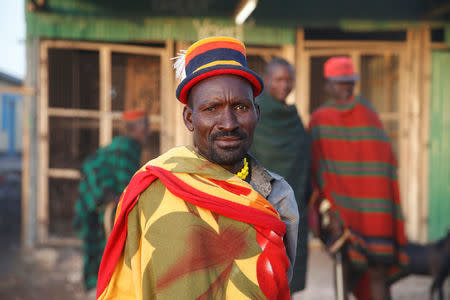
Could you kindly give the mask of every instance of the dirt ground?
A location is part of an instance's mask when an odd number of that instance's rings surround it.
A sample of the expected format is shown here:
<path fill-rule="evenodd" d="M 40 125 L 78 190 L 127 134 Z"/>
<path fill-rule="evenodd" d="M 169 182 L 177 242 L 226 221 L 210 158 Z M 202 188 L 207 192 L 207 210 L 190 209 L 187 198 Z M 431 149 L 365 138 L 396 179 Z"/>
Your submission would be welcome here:
<path fill-rule="evenodd" d="M 29 253 L 21 251 L 18 245 L 18 241 L 10 238 L 8 242 L 9 246 L 2 248 L 0 259 L 0 299 L 25 300 L 38 300 L 45 299 L 52 300 L 63 299 L 68 300 L 95 299 L 93 294 L 86 294 L 83 290 L 81 281 L 82 277 L 82 260 L 80 250 L 72 248 L 41 248 Z M 294 300 L 309 299 L 313 300 L 326 299 L 334 299 L 334 292 L 332 282 L 332 261 L 322 249 L 315 249 L 310 252 L 308 273 L 306 290 L 293 295 Z M 427 277 L 411 276 L 395 284 L 392 289 L 392 299 L 416 300 L 428 299 L 427 291 L 432 279 Z M 450 284 L 448 279 L 445 290 L 446 299 L 450 299 Z"/>
<path fill-rule="evenodd" d="M 46 299 L 50 300 L 57 299 L 74 300 L 89 299 L 83 290 L 81 281 L 82 275 L 81 271 L 82 265 L 81 255 L 79 250 L 71 248 L 47 248 L 37 249 L 31 252 L 21 251 L 17 240 L 9 238 L 9 246 L 2 248 L 1 252 L 0 267 L 0 299 L 23 300 L 39 300 Z"/>

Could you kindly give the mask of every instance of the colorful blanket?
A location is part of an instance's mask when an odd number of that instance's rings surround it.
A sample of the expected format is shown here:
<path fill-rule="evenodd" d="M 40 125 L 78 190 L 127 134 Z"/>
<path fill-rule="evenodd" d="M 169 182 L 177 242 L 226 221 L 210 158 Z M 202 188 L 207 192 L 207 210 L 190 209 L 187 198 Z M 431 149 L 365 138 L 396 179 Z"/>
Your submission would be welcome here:
<path fill-rule="evenodd" d="M 377 114 L 371 104 L 359 96 L 345 105 L 339 105 L 330 101 L 313 113 L 310 126 L 313 143 L 312 153 L 314 182 L 322 197 L 330 200 L 334 212 L 340 215 L 344 225 L 351 233 L 348 254 L 353 270 L 361 275 L 366 271 L 369 263 L 383 263 L 391 266 L 389 273 L 389 283 L 402 275 L 402 268 L 408 264 L 408 258 L 404 249 L 406 241 L 400 203 L 396 160 L 388 137 Z"/>
<path fill-rule="evenodd" d="M 144 166 L 133 178 L 123 193 L 117 209 L 115 225 L 107 243 L 100 268 L 97 292 L 97 299 L 225 299 L 290 299 L 287 275 L 289 264 L 282 238 L 287 230 L 273 206 L 247 183 L 231 173 L 199 156 L 192 148 L 180 147 L 173 149 Z"/>
<path fill-rule="evenodd" d="M 140 167 L 141 148 L 138 142 L 126 136 L 120 136 L 114 138 L 111 144 L 103 148 L 99 149 L 88 157 L 83 164 L 81 172 L 82 174 L 82 179 L 79 186 L 79 197 L 75 205 L 76 216 L 74 222 L 74 226 L 80 238 L 83 239 L 83 257 L 84 263 L 83 276 L 85 289 L 96 288 L 97 276 L 103 251 L 106 243 L 103 221 L 104 213 L 104 209 L 113 196 L 119 197 L 133 175 Z"/>
<path fill-rule="evenodd" d="M 310 153 L 311 141 L 309 134 L 305 130 L 303 124 L 294 105 L 287 105 L 273 98 L 268 94 L 264 92 L 261 96 L 257 98 L 257 102 L 260 106 L 261 116 L 254 134 L 254 140 L 250 151 L 265 168 L 280 175 L 285 178 L 294 191 L 299 210 L 300 217 L 297 252 L 291 286 L 291 291 L 296 291 L 303 290 L 305 286 L 307 262 L 307 206 L 309 198 L 311 194 L 311 183 L 310 179 L 311 157 Z"/>

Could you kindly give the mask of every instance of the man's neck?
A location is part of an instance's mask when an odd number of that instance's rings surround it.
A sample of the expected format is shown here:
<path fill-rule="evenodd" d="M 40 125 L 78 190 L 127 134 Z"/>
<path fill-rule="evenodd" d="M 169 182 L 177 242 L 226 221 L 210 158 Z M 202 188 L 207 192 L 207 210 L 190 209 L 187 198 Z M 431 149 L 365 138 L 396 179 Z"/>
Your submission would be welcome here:
<path fill-rule="evenodd" d="M 276 101 L 282 104 L 286 105 L 286 99 L 282 100 L 277 99 L 269 93 L 266 94 L 275 101 Z"/>
<path fill-rule="evenodd" d="M 345 105 L 350 103 L 353 102 L 354 98 L 353 94 L 352 96 L 348 97 L 350 98 L 344 99 L 338 99 L 334 98 L 332 99 L 336 104 L 341 105 Z"/>
<path fill-rule="evenodd" d="M 230 172 L 234 174 L 238 173 L 242 169 L 244 165 L 243 160 L 242 160 L 232 165 L 221 165 L 221 167 L 222 167 Z"/>

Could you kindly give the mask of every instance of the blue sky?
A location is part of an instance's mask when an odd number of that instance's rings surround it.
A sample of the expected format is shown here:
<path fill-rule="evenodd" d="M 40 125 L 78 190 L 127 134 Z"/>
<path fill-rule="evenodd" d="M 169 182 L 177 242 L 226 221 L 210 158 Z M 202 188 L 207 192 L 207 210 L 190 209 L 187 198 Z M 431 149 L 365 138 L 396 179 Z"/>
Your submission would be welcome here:
<path fill-rule="evenodd" d="M 24 0 L 0 0 L 0 71 L 4 72 L 10 75 L 23 79 L 25 75 L 25 69 L 26 65 L 25 61 L 26 35 Z"/>

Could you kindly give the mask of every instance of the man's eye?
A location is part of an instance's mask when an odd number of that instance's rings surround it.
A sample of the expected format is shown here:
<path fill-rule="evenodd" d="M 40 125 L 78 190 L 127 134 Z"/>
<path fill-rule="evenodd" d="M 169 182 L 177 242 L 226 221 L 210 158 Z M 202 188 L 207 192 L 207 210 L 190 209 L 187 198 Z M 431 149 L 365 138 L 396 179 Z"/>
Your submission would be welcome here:
<path fill-rule="evenodd" d="M 236 108 L 238 110 L 246 110 L 247 108 L 247 106 L 240 104 L 241 105 L 237 105 Z"/>
<path fill-rule="evenodd" d="M 206 111 L 213 112 L 217 109 L 214 107 L 208 107 L 207 106 Z"/>

